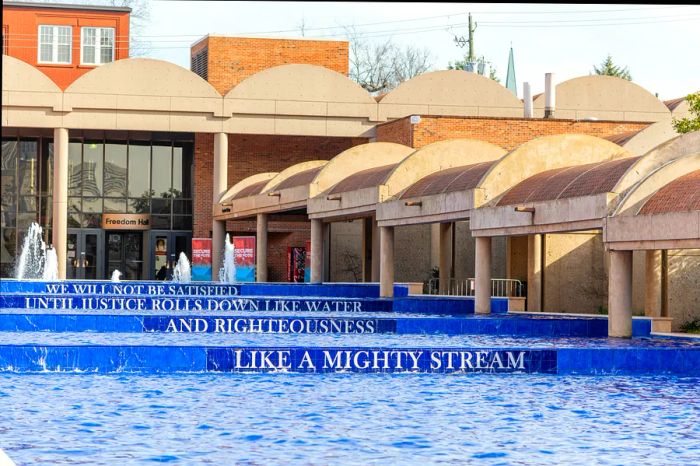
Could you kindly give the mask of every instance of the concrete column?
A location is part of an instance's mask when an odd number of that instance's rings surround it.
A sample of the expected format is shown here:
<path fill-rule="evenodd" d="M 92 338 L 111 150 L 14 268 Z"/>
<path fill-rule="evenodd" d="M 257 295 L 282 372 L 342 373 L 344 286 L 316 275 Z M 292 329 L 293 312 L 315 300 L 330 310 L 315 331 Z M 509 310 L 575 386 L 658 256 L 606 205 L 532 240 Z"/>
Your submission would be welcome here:
<path fill-rule="evenodd" d="M 323 266 L 324 246 L 323 242 L 324 232 L 324 225 L 322 220 L 318 219 L 311 219 L 311 270 L 310 283 L 323 283 Z"/>
<path fill-rule="evenodd" d="M 449 287 L 451 275 L 452 245 L 452 223 L 439 223 L 439 290 L 440 294 L 445 294 L 449 292 Z"/>
<path fill-rule="evenodd" d="M 608 299 L 608 335 L 611 337 L 621 337 L 628 338 L 632 336 L 632 284 L 633 280 L 632 255 L 632 251 L 623 251 L 609 250 L 610 264 Z"/>
<path fill-rule="evenodd" d="M 212 280 L 217 282 L 219 272 L 222 266 L 223 254 L 225 247 L 226 226 L 226 222 L 224 221 L 213 220 L 212 225 Z"/>
<path fill-rule="evenodd" d="M 380 227 L 380 297 L 393 297 L 394 277 L 394 226 Z"/>
<path fill-rule="evenodd" d="M 362 244 L 361 248 L 362 252 L 362 282 L 371 282 L 372 266 L 372 217 L 362 218 Z"/>
<path fill-rule="evenodd" d="M 537 312 L 542 311 L 542 238 L 540 234 L 533 234 L 528 236 L 527 277 L 527 312 Z"/>
<path fill-rule="evenodd" d="M 54 178 L 53 182 L 54 188 L 53 194 L 52 227 L 52 241 L 57 257 L 58 279 L 66 279 L 67 231 L 68 164 L 69 148 L 69 137 L 67 128 L 55 128 L 54 133 Z"/>
<path fill-rule="evenodd" d="M 661 251 L 657 250 L 647 250 L 645 253 L 645 297 L 644 306 L 645 316 L 650 317 L 661 317 Z"/>
<path fill-rule="evenodd" d="M 257 227 L 256 250 L 256 260 L 257 282 L 267 282 L 267 248 L 268 236 L 268 214 L 257 214 Z"/>
<path fill-rule="evenodd" d="M 491 237 L 476 237 L 475 260 L 475 313 L 480 314 L 489 314 L 491 310 Z"/>
<path fill-rule="evenodd" d="M 371 256 L 372 254 L 371 281 L 374 282 L 379 282 L 380 270 L 380 236 L 379 229 L 376 218 L 374 216 L 372 219 L 372 247 Z"/>
<path fill-rule="evenodd" d="M 660 273 L 661 279 L 661 287 L 660 291 L 661 297 L 661 317 L 669 317 L 669 304 L 668 281 L 668 274 L 669 270 L 668 259 L 668 250 L 661 250 L 661 269 Z"/>
<path fill-rule="evenodd" d="M 439 267 L 439 255 L 440 233 L 440 224 L 432 223 L 434 224 L 430 224 L 430 242 L 431 240 L 430 249 L 430 265 L 431 269 L 435 267 Z"/>
<path fill-rule="evenodd" d="M 213 188 L 213 204 L 217 204 L 222 196 L 228 189 L 227 183 L 228 155 L 228 135 L 225 133 L 216 133 L 214 136 L 214 143 L 213 178 L 212 182 Z M 221 262 L 224 249 L 225 237 L 226 230 L 225 221 L 213 220 L 212 223 L 212 279 L 216 280 L 219 271 L 222 265 Z"/>

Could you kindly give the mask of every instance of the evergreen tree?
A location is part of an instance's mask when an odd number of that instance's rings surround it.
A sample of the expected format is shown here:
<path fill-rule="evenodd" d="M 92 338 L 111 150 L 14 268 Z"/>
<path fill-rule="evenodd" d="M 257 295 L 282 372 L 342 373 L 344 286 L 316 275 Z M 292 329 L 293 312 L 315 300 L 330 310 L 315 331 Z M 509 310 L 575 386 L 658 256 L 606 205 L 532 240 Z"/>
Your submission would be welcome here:
<path fill-rule="evenodd" d="M 598 75 L 604 75 L 618 77 L 627 80 L 631 81 L 632 78 L 627 68 L 628 67 L 622 68 L 614 64 L 610 55 L 608 55 L 606 59 L 602 62 L 599 68 L 594 65 L 594 72 Z"/>

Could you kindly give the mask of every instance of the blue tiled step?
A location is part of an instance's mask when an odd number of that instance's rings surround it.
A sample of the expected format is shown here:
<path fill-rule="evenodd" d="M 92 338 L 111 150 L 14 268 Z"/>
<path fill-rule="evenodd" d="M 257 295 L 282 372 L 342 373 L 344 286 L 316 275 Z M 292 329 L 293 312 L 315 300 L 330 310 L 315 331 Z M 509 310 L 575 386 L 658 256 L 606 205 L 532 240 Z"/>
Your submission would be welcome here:
<path fill-rule="evenodd" d="M 318 311 L 327 312 L 392 312 L 392 303 L 391 299 L 370 298 L 291 297 L 284 296 L 246 297 L 215 296 L 201 297 L 176 297 L 164 296 L 160 297 L 138 296 L 92 295 L 76 295 L 72 294 L 45 296 L 34 295 L 7 294 L 0 297 L 0 309 L 55 310 L 83 310 L 138 311 L 145 312 L 150 310 L 172 312 L 187 311 L 212 312 L 249 311 L 270 311 L 293 312 Z"/>
<path fill-rule="evenodd" d="M 605 337 L 607 333 L 607 319 L 598 317 L 578 318 L 535 316 L 517 316 L 415 317 L 415 315 L 378 313 L 379 317 L 358 317 L 352 313 L 296 315 L 286 315 L 279 313 L 272 315 L 251 314 L 247 315 L 231 315 L 171 314 L 157 315 L 135 314 L 129 315 L 94 314 L 86 313 L 0 313 L 0 331 L 103 332 L 240 333 L 347 333 L 443 334 L 448 335 L 466 334 L 563 337 Z"/>
<path fill-rule="evenodd" d="M 385 373 L 408 372 L 450 373 L 457 372 L 577 374 L 588 375 L 648 375 L 669 374 L 700 375 L 700 350 L 689 348 L 657 347 L 643 348 L 542 348 L 434 347 L 319 347 L 279 346 L 261 347 L 167 346 L 54 346 L 25 344 L 13 346 L 6 345 L 0 346 L 0 372 L 87 372 L 110 373 L 217 372 L 301 372 L 309 373 L 342 372 Z"/>
<path fill-rule="evenodd" d="M 224 284 L 213 282 L 192 282 L 187 284 L 181 283 L 156 281 L 122 282 L 100 281 L 72 281 L 49 282 L 29 280 L 25 281 L 2 279 L 0 283 L 0 294 L 24 294 L 65 295 L 69 294 L 82 295 L 159 296 L 267 296 L 328 297 L 341 296 L 346 298 L 379 297 L 379 285 L 374 283 L 337 283 L 315 284 L 293 283 L 254 283 Z M 408 296 L 408 286 L 397 284 L 394 288 L 395 297 Z"/>

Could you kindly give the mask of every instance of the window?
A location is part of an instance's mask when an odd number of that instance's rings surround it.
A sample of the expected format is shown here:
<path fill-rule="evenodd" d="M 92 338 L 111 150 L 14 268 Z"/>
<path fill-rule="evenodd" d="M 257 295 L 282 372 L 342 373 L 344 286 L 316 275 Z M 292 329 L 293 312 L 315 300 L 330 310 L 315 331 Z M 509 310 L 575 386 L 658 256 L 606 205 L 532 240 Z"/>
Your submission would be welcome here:
<path fill-rule="evenodd" d="M 71 26 L 59 26 L 39 25 L 39 50 L 38 63 L 55 63 L 70 64 L 72 61 L 71 52 L 72 30 Z"/>
<path fill-rule="evenodd" d="M 83 27 L 81 30 L 82 43 L 81 50 L 81 63 L 96 65 L 107 63 L 114 61 L 114 28 L 106 28 Z"/>

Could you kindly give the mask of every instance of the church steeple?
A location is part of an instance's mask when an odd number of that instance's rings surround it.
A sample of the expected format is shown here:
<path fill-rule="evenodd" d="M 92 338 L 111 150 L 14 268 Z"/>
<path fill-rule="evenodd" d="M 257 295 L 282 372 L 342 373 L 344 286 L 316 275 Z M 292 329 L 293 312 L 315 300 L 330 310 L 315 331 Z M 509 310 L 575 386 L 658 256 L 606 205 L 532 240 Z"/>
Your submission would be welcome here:
<path fill-rule="evenodd" d="M 517 87 L 515 75 L 514 62 L 513 49 L 511 44 L 509 56 L 508 67 L 507 72 L 506 85 L 505 87 L 511 91 L 517 98 Z"/>

